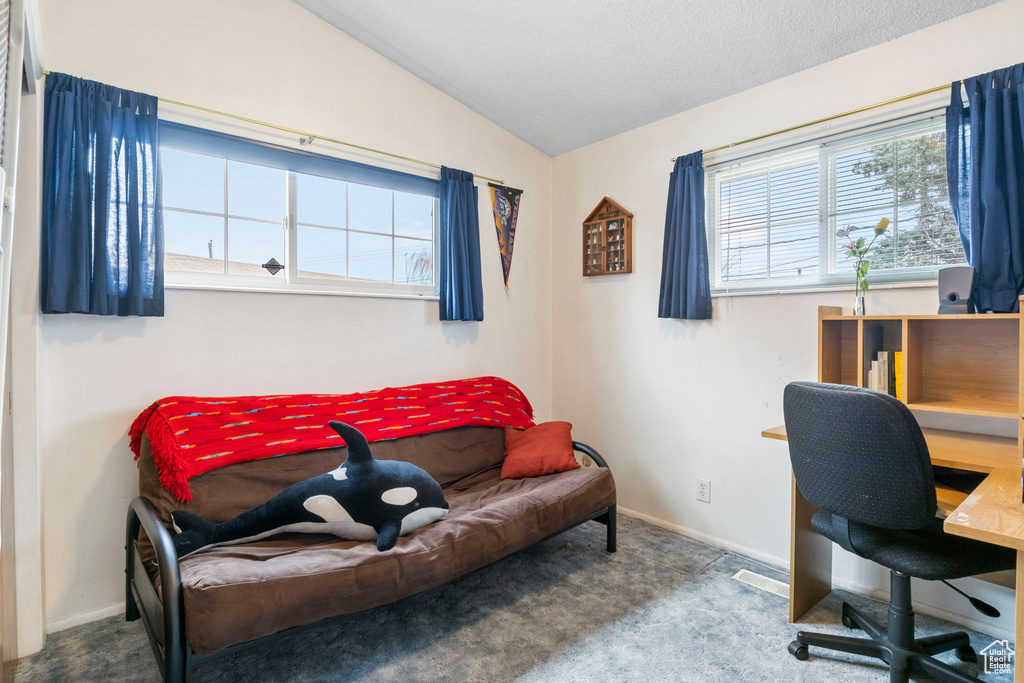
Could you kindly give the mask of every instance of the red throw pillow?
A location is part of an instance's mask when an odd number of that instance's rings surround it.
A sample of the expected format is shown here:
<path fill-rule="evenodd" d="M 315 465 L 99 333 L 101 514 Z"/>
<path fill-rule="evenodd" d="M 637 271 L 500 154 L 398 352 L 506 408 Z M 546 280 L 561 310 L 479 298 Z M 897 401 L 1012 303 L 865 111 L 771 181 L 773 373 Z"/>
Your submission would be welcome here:
<path fill-rule="evenodd" d="M 505 427 L 505 457 L 501 474 L 502 479 L 533 477 L 572 470 L 580 467 L 574 456 L 571 433 L 572 426 L 569 422 L 555 421 L 540 424 L 525 430 Z"/>

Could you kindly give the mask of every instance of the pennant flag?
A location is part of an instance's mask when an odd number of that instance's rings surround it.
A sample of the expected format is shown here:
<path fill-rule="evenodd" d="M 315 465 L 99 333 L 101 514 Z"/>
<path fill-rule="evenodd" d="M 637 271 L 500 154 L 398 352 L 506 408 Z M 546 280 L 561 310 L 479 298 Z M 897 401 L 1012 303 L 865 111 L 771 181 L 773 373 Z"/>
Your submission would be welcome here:
<path fill-rule="evenodd" d="M 513 250 L 516 226 L 520 204 L 520 198 L 524 191 L 491 183 L 489 187 L 502 265 L 505 286 L 507 291 Z"/>

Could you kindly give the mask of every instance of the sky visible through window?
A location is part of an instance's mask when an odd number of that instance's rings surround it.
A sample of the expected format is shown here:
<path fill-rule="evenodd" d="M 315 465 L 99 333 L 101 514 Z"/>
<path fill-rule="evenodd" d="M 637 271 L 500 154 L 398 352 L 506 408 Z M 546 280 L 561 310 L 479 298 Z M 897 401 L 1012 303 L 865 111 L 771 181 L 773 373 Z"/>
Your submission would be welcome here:
<path fill-rule="evenodd" d="M 272 258 L 286 265 L 287 172 L 279 169 L 167 148 L 162 150 L 166 257 L 169 269 L 213 273 L 222 273 L 276 277 L 260 267 Z M 295 172 L 296 242 L 295 266 L 300 277 L 329 280 L 340 278 L 427 286 L 433 283 L 434 198 Z"/>

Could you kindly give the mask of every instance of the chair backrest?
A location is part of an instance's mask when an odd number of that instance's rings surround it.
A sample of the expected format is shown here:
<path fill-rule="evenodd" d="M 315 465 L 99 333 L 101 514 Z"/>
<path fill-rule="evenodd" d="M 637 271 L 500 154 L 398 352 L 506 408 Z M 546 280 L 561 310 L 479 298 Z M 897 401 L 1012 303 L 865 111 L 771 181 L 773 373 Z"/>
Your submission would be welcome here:
<path fill-rule="evenodd" d="M 806 499 L 822 509 L 854 522 L 890 529 L 920 529 L 932 522 L 936 513 L 936 494 L 928 449 L 919 425 L 905 405 L 887 394 L 851 386 L 794 381 L 784 391 L 784 411 L 791 461 L 797 485 Z"/>

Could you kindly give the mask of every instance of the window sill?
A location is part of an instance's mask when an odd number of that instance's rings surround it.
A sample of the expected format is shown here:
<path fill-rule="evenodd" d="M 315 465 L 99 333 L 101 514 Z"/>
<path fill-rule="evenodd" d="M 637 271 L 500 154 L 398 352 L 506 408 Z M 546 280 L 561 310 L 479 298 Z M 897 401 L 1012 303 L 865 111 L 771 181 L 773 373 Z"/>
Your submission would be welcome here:
<path fill-rule="evenodd" d="M 290 288 L 281 288 L 250 286 L 234 286 L 182 283 L 165 283 L 165 289 L 252 293 L 269 294 L 300 295 L 333 296 L 368 298 L 404 299 L 430 301 L 439 301 L 439 295 L 404 294 L 400 293 L 367 292 L 305 289 L 300 287 Z"/>
<path fill-rule="evenodd" d="M 854 291 L 853 283 L 841 285 L 798 287 L 779 289 L 722 290 L 712 291 L 711 298 L 722 298 L 746 296 L 758 296 L 844 292 L 852 295 Z M 899 282 L 871 285 L 868 294 L 873 291 L 895 289 L 901 289 L 937 287 L 937 280 L 928 280 L 926 281 Z"/>

